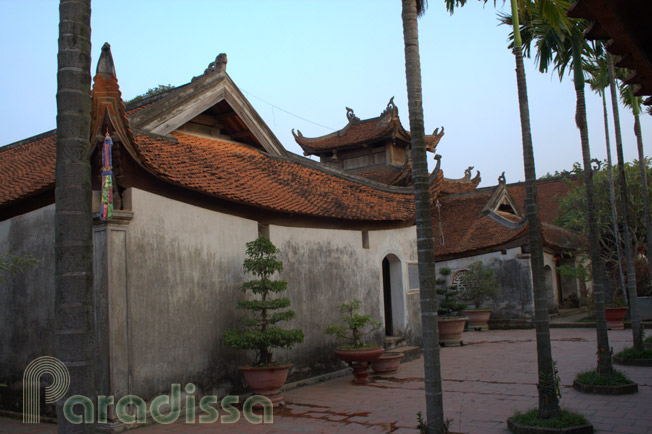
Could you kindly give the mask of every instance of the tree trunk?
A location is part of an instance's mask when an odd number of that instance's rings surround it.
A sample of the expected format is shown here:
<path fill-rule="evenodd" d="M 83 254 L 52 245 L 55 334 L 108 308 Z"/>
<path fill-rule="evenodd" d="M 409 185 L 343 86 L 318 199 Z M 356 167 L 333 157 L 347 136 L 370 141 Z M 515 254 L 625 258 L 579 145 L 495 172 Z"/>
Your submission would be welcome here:
<path fill-rule="evenodd" d="M 432 222 L 429 179 L 427 165 L 422 103 L 420 62 L 416 0 L 402 0 L 402 17 L 404 37 L 406 74 L 411 140 L 411 154 L 413 166 L 415 205 L 417 235 L 418 263 L 423 344 L 427 421 L 429 433 L 443 432 L 445 427 L 443 409 L 442 381 L 441 379 L 437 313 L 436 285 L 433 228 Z"/>
<path fill-rule="evenodd" d="M 624 161 L 618 107 L 618 98 L 616 92 L 616 88 L 613 61 L 611 54 L 607 54 L 608 62 L 608 68 L 612 100 L 613 111 L 616 139 L 616 144 L 619 174 L 619 180 L 621 191 L 621 211 L 622 219 L 625 256 L 626 261 L 627 283 L 629 297 L 633 339 L 633 344 L 636 349 L 643 349 L 642 331 L 638 307 L 637 298 L 636 279 L 633 258 L 631 236 L 628 223 L 628 204 L 629 200 L 625 176 Z"/>
<path fill-rule="evenodd" d="M 652 285 L 652 228 L 650 214 L 650 205 L 646 170 L 645 157 L 643 147 L 642 135 L 640 121 L 640 110 L 638 98 L 632 95 L 632 103 L 634 118 L 635 120 L 634 129 L 637 140 L 637 146 L 639 159 L 639 163 L 641 183 L 642 197 L 644 205 L 644 214 L 646 229 L 647 258 L 648 260 L 648 271 L 650 274 L 650 285 Z M 630 87 L 630 92 L 632 92 Z"/>
<path fill-rule="evenodd" d="M 591 165 L 591 158 L 586 113 L 582 59 L 580 48 L 574 41 L 572 50 L 573 60 L 574 83 L 577 97 L 576 120 L 577 127 L 580 131 L 584 170 L 584 179 L 587 204 L 587 217 L 589 229 L 590 253 L 592 266 L 594 313 L 595 311 L 598 354 L 597 372 L 599 376 L 609 376 L 613 374 L 613 369 L 605 314 L 604 291 L 608 287 L 603 263 L 600 251 L 599 232 L 598 228 L 593 185 L 593 173 Z"/>
<path fill-rule="evenodd" d="M 94 358 L 94 322 L 92 288 L 93 268 L 90 149 L 90 49 L 90 0 L 61 0 L 59 10 L 60 14 L 58 63 L 56 164 L 55 213 L 55 331 L 56 356 L 67 366 L 70 375 L 70 387 L 66 398 L 73 395 L 87 396 L 95 403 Z M 94 425 L 89 423 L 73 425 L 63 416 L 63 399 L 57 402 L 58 433 L 85 433 L 94 432 Z"/>
<path fill-rule="evenodd" d="M 603 107 L 605 131 L 606 148 L 607 154 L 607 161 L 609 180 L 609 188 L 611 211 L 613 224 L 614 238 L 616 245 L 617 256 L 620 281 L 620 288 L 624 300 L 627 300 L 626 291 L 626 286 L 623 268 L 623 259 L 620 244 L 620 233 L 618 227 L 615 192 L 613 176 L 613 168 L 611 155 L 610 140 L 605 89 L 603 89 L 601 93 L 603 102 Z M 615 290 L 613 295 L 615 298 Z"/>
<path fill-rule="evenodd" d="M 519 27 L 519 15 L 516 0 L 511 0 L 514 35 L 514 47 L 513 52 L 515 56 L 519 105 L 521 124 L 526 192 L 526 214 L 528 221 L 528 231 L 530 246 L 535 308 L 535 320 L 539 381 L 537 386 L 539 397 L 538 413 L 540 418 L 557 418 L 561 413 L 556 392 L 555 373 L 551 350 L 549 323 L 543 256 L 543 245 L 537 198 L 536 183 L 536 176 L 532 143 L 525 71 L 523 63 L 521 37 Z"/>

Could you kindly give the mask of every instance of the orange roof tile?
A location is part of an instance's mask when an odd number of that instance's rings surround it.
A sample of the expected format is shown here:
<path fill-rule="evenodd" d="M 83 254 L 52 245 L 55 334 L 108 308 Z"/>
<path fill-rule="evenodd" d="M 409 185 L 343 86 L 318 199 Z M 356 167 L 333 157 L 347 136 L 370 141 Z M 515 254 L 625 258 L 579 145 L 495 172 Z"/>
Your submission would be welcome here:
<path fill-rule="evenodd" d="M 348 124 L 342 129 L 324 136 L 313 138 L 307 138 L 302 136 L 300 132 L 294 136 L 296 141 L 303 149 L 307 153 L 316 153 L 342 149 L 352 147 L 357 145 L 391 137 L 397 125 L 393 122 L 383 122 L 383 116 L 369 119 L 353 121 Z M 404 131 L 399 122 L 397 127 Z"/>
<path fill-rule="evenodd" d="M 54 187 L 56 152 L 56 136 L 54 131 L 37 136 L 33 140 L 8 146 L 0 149 L 0 206 L 4 206 L 12 202 L 25 198 Z"/>
<path fill-rule="evenodd" d="M 176 132 L 172 134 L 179 143 L 139 134 L 136 139 L 139 156 L 145 166 L 161 178 L 182 186 L 228 200 L 276 211 L 314 216 L 369 221 L 407 221 L 413 218 L 414 203 L 413 194 L 386 191 L 331 174 L 289 159 L 275 158 L 242 144 L 211 139 Z"/>
<path fill-rule="evenodd" d="M 573 183 L 580 182 L 576 180 L 565 180 L 561 178 L 537 181 L 537 189 L 540 217 L 542 223 L 546 223 L 553 224 L 559 213 L 559 198 L 564 197 L 573 187 Z M 511 184 L 506 187 L 521 209 L 525 209 L 525 185 L 522 181 L 521 183 Z"/>
<path fill-rule="evenodd" d="M 441 221 L 445 242 L 445 246 L 435 245 L 435 252 L 437 257 L 449 257 L 484 250 L 514 242 L 523 237 L 523 242 L 527 244 L 527 224 L 517 228 L 509 228 L 500 224 L 487 216 L 480 216 L 482 210 L 492 195 L 494 188 L 485 188 L 468 193 L 440 197 L 441 209 Z M 547 180 L 537 182 L 544 245 L 562 249 L 579 249 L 586 246 L 586 238 L 568 231 L 552 224 L 558 213 L 558 203 L 556 197 L 568 191 L 572 187 L 560 180 Z M 524 210 L 525 188 L 523 183 L 507 185 L 508 191 L 520 207 Z M 435 235 L 439 235 L 438 214 L 434 213 L 433 220 Z M 446 188 L 445 182 L 440 189 Z"/>

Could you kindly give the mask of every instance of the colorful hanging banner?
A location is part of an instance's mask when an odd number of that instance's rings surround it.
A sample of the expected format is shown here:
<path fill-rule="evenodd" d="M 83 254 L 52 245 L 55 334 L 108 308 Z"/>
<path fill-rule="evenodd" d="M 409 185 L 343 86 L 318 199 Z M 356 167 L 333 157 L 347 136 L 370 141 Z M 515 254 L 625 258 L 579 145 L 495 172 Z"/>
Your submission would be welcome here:
<path fill-rule="evenodd" d="M 111 150 L 113 143 L 111 138 L 107 131 L 104 142 L 102 152 L 102 168 L 101 172 L 102 184 L 101 197 L 100 216 L 101 220 L 106 221 L 112 219 L 113 207 L 112 158 Z"/>

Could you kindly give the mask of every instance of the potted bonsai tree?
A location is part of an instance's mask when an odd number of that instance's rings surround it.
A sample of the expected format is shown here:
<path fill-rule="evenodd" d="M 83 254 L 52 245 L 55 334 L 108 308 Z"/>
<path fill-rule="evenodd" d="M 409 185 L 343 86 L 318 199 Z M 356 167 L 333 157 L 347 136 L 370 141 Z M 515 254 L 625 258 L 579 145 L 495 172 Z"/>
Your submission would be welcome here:
<path fill-rule="evenodd" d="M 295 318 L 295 313 L 291 310 L 281 310 L 290 307 L 290 299 L 273 296 L 286 290 L 287 282 L 280 280 L 273 280 L 269 277 L 283 270 L 283 263 L 276 258 L 278 250 L 270 240 L 261 235 L 255 240 L 246 244 L 246 258 L 243 265 L 245 271 L 256 278 L 244 282 L 241 288 L 243 292 L 253 294 L 253 296 L 238 302 L 238 309 L 250 311 L 250 316 L 241 318 L 241 328 L 226 330 L 223 335 L 223 343 L 233 349 L 256 350 L 256 358 L 252 366 L 239 367 L 248 386 L 257 394 L 267 396 L 275 407 L 285 404 L 280 390 L 287 377 L 291 364 L 280 364 L 274 361 L 272 348 L 291 348 L 294 344 L 303 342 L 304 334 L 299 329 L 288 330 L 280 328 L 278 323 Z"/>
<path fill-rule="evenodd" d="M 439 343 L 443 346 L 460 346 L 462 343 L 462 335 L 467 318 L 460 315 L 467 305 L 460 301 L 458 291 L 456 286 L 447 286 L 447 279 L 451 272 L 450 268 L 444 267 L 438 270 L 440 277 L 435 281 L 438 287 L 436 291 L 440 297 L 438 312 Z"/>
<path fill-rule="evenodd" d="M 362 340 L 363 336 L 367 335 L 381 327 L 381 322 L 372 319 L 371 315 L 367 314 L 363 315 L 359 313 L 361 301 L 356 299 L 349 303 L 345 303 L 339 306 L 339 310 L 343 313 L 342 323 L 329 325 L 325 330 L 325 333 L 345 342 L 345 344 L 339 346 L 335 351 L 336 356 L 348 364 L 353 368 L 353 384 L 366 384 L 369 382 L 368 375 L 369 362 L 378 359 L 385 350 L 378 345 L 367 343 Z"/>
<path fill-rule="evenodd" d="M 468 326 L 469 330 L 488 330 L 488 323 L 491 313 L 491 309 L 483 308 L 483 305 L 489 300 L 495 300 L 498 294 L 498 282 L 496 278 L 494 269 L 490 266 L 484 265 L 482 262 L 478 261 L 470 265 L 468 270 L 461 275 L 459 281 L 459 288 L 462 298 L 473 303 L 474 308 L 470 309 L 464 310 L 464 314 L 468 317 Z"/>

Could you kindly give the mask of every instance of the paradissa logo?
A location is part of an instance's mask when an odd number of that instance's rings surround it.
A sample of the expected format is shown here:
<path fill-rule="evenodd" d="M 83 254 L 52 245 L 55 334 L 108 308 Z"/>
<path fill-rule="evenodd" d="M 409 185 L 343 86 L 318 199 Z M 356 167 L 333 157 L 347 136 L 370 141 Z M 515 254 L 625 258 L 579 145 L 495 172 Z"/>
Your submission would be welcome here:
<path fill-rule="evenodd" d="M 40 377 L 45 374 L 52 375 L 53 383 L 45 387 L 45 403 L 54 403 L 65 396 L 69 388 L 70 378 L 68 369 L 58 358 L 43 356 L 32 361 L 25 370 L 23 378 L 23 423 L 40 423 Z M 115 406 L 115 412 L 118 419 L 125 424 L 146 423 L 147 405 L 143 399 L 134 395 L 123 396 L 115 403 L 113 396 L 98 395 L 96 412 L 94 402 L 90 398 L 80 395 L 73 395 L 66 400 L 63 407 L 63 415 L 71 424 L 94 423 L 97 412 L 97 423 L 107 423 L 107 414 L 110 406 Z M 185 387 L 185 423 L 192 423 L 230 423 L 235 423 L 240 420 L 241 412 L 233 406 L 239 403 L 239 396 L 225 396 L 220 402 L 223 413 L 220 417 L 219 410 L 215 406 L 218 402 L 218 397 L 213 395 L 203 396 L 199 401 L 199 409 L 204 414 L 196 415 L 195 385 L 189 382 Z M 151 401 L 149 410 L 153 421 L 162 424 L 169 424 L 178 420 L 181 414 L 181 384 L 171 384 L 171 395 L 159 395 Z M 273 405 L 269 398 L 259 395 L 254 395 L 243 402 L 242 414 L 247 422 L 254 424 L 273 423 Z M 263 415 L 256 414 L 253 410 L 254 406 L 262 406 Z M 164 414 L 161 410 L 162 406 L 169 407 L 168 412 Z M 82 412 L 75 413 L 75 406 Z"/>

